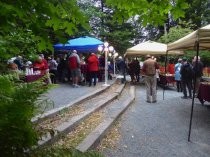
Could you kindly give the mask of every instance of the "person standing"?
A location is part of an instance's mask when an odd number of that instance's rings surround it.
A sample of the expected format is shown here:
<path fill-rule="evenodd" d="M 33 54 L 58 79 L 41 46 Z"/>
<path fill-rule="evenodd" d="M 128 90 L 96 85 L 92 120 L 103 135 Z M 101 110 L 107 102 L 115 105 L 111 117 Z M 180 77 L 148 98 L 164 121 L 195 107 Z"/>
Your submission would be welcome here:
<path fill-rule="evenodd" d="M 182 64 L 182 60 L 183 59 L 179 58 L 177 64 L 176 63 L 174 68 L 176 69 L 174 69 L 175 73 L 175 79 L 177 88 L 177 92 L 182 92 L 181 77 L 180 71 L 181 69 Z"/>
<path fill-rule="evenodd" d="M 183 59 L 183 66 L 182 64 L 180 72 L 181 76 L 181 80 L 183 89 L 183 94 L 185 95 L 180 98 L 186 99 L 188 98 L 187 95 L 187 88 L 189 93 L 189 98 L 192 98 L 192 91 L 191 93 L 192 87 L 192 80 L 194 73 L 193 75 L 193 70 L 192 66 L 187 60 L 184 56 Z"/>
<path fill-rule="evenodd" d="M 121 57 L 123 56 L 119 56 L 117 63 L 118 71 L 119 69 L 119 74 L 123 76 L 125 71 L 125 63 L 123 58 Z"/>
<path fill-rule="evenodd" d="M 33 64 L 33 70 L 35 71 L 39 71 L 41 75 L 46 75 L 46 69 L 47 71 L 46 67 L 47 68 L 44 62 L 43 61 L 42 57 L 40 55 L 35 61 Z"/>
<path fill-rule="evenodd" d="M 167 67 L 167 73 L 172 74 L 173 74 L 175 73 L 174 69 L 175 70 L 174 68 L 175 66 L 173 62 L 173 59 L 171 59 L 170 58 L 169 63 Z"/>
<path fill-rule="evenodd" d="M 18 70 L 23 70 L 23 66 L 24 67 L 22 59 L 23 59 L 22 56 L 17 56 L 15 60 L 14 59 L 14 63 L 18 66 Z"/>
<path fill-rule="evenodd" d="M 72 83 L 73 87 L 77 87 L 75 88 L 79 87 L 78 82 L 81 74 L 80 73 L 80 59 L 78 55 L 76 50 L 73 50 L 73 52 L 69 57 L 69 67 L 71 71 L 71 75 L 73 83 L 73 85 Z"/>
<path fill-rule="evenodd" d="M 47 76 L 48 83 L 51 84 L 52 83 L 50 78 L 49 69 L 48 63 L 46 59 L 45 58 L 44 54 L 43 54 L 38 55 L 42 58 L 42 62 L 44 65 L 45 72 Z"/>
<path fill-rule="evenodd" d="M 135 72 L 136 68 L 135 65 L 135 61 L 133 58 L 128 64 L 128 72 L 130 76 L 131 80 L 132 81 L 130 82 L 134 84 L 136 80 L 135 77 Z"/>
<path fill-rule="evenodd" d="M 48 63 L 49 67 L 49 71 L 51 80 L 51 82 L 55 84 L 56 83 L 57 75 L 57 68 L 58 64 L 56 60 L 55 60 L 53 56 L 48 58 L 49 59 Z"/>
<path fill-rule="evenodd" d="M 138 59 L 137 58 L 134 60 L 135 64 L 135 73 L 134 71 L 135 74 L 136 82 L 139 82 L 140 80 L 140 65 Z"/>
<path fill-rule="evenodd" d="M 97 54 L 92 53 L 91 54 L 88 59 L 87 62 L 88 60 L 88 71 L 90 76 L 89 81 L 89 86 L 93 85 L 92 84 L 92 80 L 94 80 L 93 82 L 94 86 L 96 85 L 96 81 L 99 68 L 99 61 L 97 56 L 95 55 Z"/>
<path fill-rule="evenodd" d="M 156 61 L 152 59 L 150 55 L 148 55 L 147 54 L 146 59 L 143 64 L 142 70 L 145 74 L 145 78 L 146 92 L 146 96 L 147 94 L 146 98 L 148 103 L 155 103 L 157 100 L 157 90 L 156 88 L 157 84 L 156 73 L 156 69 L 159 69 L 159 67 Z"/>
<path fill-rule="evenodd" d="M 195 74 L 196 78 L 195 83 L 195 95 L 197 96 L 199 89 L 201 78 L 203 75 L 203 63 L 201 61 L 199 55 L 198 58 L 195 56 L 193 60 L 193 70 Z M 198 60 L 196 65 L 196 59 Z"/>

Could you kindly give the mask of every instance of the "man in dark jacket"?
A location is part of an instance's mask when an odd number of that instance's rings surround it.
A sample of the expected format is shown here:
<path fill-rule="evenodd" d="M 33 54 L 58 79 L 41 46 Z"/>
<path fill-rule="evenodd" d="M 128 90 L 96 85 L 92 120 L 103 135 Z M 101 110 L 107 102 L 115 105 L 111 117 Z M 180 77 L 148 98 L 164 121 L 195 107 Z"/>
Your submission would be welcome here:
<path fill-rule="evenodd" d="M 187 95 L 187 88 L 189 93 L 189 98 L 193 98 L 192 97 L 192 91 L 191 93 L 192 88 L 192 84 L 193 72 L 192 65 L 188 62 L 186 58 L 184 56 L 183 61 L 183 66 L 182 64 L 180 72 L 181 76 L 181 80 L 183 89 L 183 94 L 185 95 L 181 98 L 186 99 L 188 98 Z"/>

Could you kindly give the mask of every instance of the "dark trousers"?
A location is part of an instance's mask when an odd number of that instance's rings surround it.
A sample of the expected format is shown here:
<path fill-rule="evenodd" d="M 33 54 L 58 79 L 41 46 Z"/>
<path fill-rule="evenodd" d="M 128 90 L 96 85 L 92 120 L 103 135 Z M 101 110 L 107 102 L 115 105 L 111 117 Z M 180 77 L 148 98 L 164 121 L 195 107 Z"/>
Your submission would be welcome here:
<path fill-rule="evenodd" d="M 92 72 L 89 72 L 90 77 L 89 82 L 89 86 L 93 85 L 92 84 L 92 78 L 94 81 L 93 80 L 94 86 L 96 85 L 97 73 L 99 72 L 95 71 L 90 71 Z"/>
<path fill-rule="evenodd" d="M 182 84 L 180 80 L 176 80 L 177 92 L 182 92 Z"/>
<path fill-rule="evenodd" d="M 136 81 L 139 82 L 140 78 L 140 73 L 139 72 L 135 72 Z M 139 69 L 139 71 L 140 71 L 140 70 Z"/>
<path fill-rule="evenodd" d="M 51 70 L 49 71 L 50 75 L 51 82 L 55 84 L 56 83 L 57 75 L 57 70 Z"/>
<path fill-rule="evenodd" d="M 190 97 L 192 97 L 192 80 L 182 80 L 182 84 L 184 97 L 187 97 L 187 90 L 188 88 L 189 96 Z"/>

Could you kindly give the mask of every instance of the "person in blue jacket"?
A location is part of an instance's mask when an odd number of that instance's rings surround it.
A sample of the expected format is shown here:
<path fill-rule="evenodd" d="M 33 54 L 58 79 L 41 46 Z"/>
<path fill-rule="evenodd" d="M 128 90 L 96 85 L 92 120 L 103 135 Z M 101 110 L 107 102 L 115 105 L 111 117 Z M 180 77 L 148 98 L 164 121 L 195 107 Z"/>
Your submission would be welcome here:
<path fill-rule="evenodd" d="M 183 59 L 179 58 L 177 63 L 176 63 L 174 68 L 175 74 L 175 79 L 177 88 L 177 92 L 182 92 L 181 76 L 180 72 L 182 64 L 182 60 Z"/>

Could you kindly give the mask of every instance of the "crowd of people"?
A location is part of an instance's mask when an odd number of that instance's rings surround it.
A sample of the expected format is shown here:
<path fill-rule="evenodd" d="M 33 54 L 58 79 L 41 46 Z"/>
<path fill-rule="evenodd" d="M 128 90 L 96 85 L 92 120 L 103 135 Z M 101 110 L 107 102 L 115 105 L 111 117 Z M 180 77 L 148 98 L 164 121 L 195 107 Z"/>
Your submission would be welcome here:
<path fill-rule="evenodd" d="M 80 53 L 78 54 L 76 50 L 74 50 L 67 53 L 59 54 L 55 56 L 50 56 L 46 57 L 42 54 L 38 55 L 32 62 L 20 56 L 15 57 L 8 60 L 8 65 L 9 71 L 17 73 L 23 73 L 26 75 L 42 75 L 49 74 L 49 83 L 58 83 L 56 82 L 65 83 L 71 83 L 73 87 L 77 88 L 84 84 L 88 83 L 89 86 L 96 86 L 97 81 L 103 81 L 104 77 L 105 63 L 105 59 L 104 55 L 101 55 L 93 53 L 86 53 L 84 54 Z M 121 56 L 117 59 L 116 66 L 116 71 L 123 75 L 125 67 L 123 60 Z M 109 62 L 108 69 L 109 79 L 112 79 L 113 73 L 114 73 L 113 62 Z"/>
<path fill-rule="evenodd" d="M 37 59 L 33 62 L 27 60 L 24 62 L 22 57 L 18 56 L 9 60 L 8 65 L 9 69 L 14 72 L 19 71 L 25 71 L 26 75 L 35 74 L 42 75 L 49 74 L 49 83 L 66 82 L 71 82 L 72 86 L 76 88 L 80 87 L 82 82 L 88 83 L 89 86 L 96 86 L 97 82 L 104 80 L 105 61 L 105 57 L 102 55 L 98 55 L 94 53 L 87 54 L 85 58 L 82 54 L 78 54 L 76 50 L 74 50 L 68 55 L 64 54 L 62 55 L 58 55 L 56 59 L 52 56 L 45 58 L 44 54 L 40 54 Z M 155 103 L 157 100 L 156 92 L 157 94 L 157 83 L 159 80 L 159 65 L 156 60 L 153 56 L 147 55 L 144 62 L 142 66 L 140 66 L 140 63 L 137 58 L 131 60 L 126 63 L 124 59 L 120 56 L 117 60 L 114 66 L 112 61 L 108 63 L 108 73 L 109 79 L 112 79 L 112 75 L 115 69 L 117 74 L 125 76 L 127 74 L 129 74 L 131 78 L 131 83 L 140 82 L 140 71 L 142 71 L 147 91 L 147 102 L 151 103 Z M 180 58 L 178 59 L 176 65 L 173 60 L 169 60 L 166 71 L 168 73 L 174 75 L 175 80 L 176 82 L 177 92 L 183 92 L 183 99 L 192 98 L 192 91 L 195 86 L 195 97 L 198 93 L 199 86 L 203 72 L 203 64 L 201 61 L 200 57 L 196 58 L 196 55 L 190 63 L 186 57 Z M 195 82 L 192 81 L 195 75 Z"/>
<path fill-rule="evenodd" d="M 177 91 L 178 92 L 183 92 L 183 96 L 182 97 L 183 99 L 192 98 L 192 94 L 193 88 L 195 92 L 195 96 L 197 96 L 199 89 L 199 87 L 203 73 L 203 64 L 201 61 L 200 57 L 195 56 L 191 63 L 186 57 L 180 58 L 178 59 L 176 64 L 174 64 L 172 60 L 169 60 L 169 64 L 167 65 L 166 72 L 170 74 L 174 75 L 176 83 Z M 154 103 L 158 100 L 156 100 L 157 96 L 156 97 L 157 90 L 156 92 L 157 81 L 158 75 L 157 74 L 159 71 L 159 66 L 156 60 L 149 55 L 147 55 L 145 60 L 143 64 L 142 71 L 144 72 L 145 78 L 145 83 L 147 91 L 147 102 L 150 103 Z M 195 82 L 192 81 L 196 80 L 195 81 Z"/>

